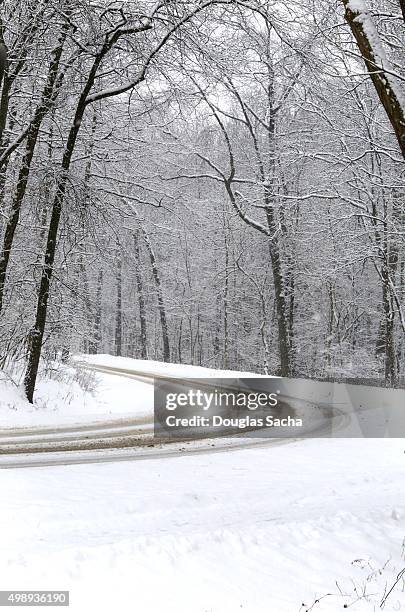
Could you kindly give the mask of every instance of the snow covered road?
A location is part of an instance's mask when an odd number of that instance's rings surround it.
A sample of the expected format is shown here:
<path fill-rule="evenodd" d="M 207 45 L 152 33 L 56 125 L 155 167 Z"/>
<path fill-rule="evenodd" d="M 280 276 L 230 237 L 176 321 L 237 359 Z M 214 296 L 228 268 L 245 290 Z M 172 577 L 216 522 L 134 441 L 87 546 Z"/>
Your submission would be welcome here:
<path fill-rule="evenodd" d="M 125 459 L 140 460 L 151 456 L 170 457 L 177 454 L 216 452 L 254 446 L 265 447 L 280 443 L 280 439 L 259 438 L 253 439 L 242 435 L 226 437 L 220 428 L 213 439 L 188 442 L 186 437 L 182 440 L 157 440 L 153 435 L 153 397 L 149 391 L 156 379 L 174 382 L 181 386 L 185 379 L 175 375 L 174 367 L 170 372 L 136 370 L 130 360 L 123 360 L 124 364 L 129 361 L 127 368 L 117 364 L 77 361 L 78 366 L 93 373 L 102 373 L 104 379 L 129 379 L 132 383 L 129 395 L 136 397 L 140 388 L 142 397 L 145 392 L 145 385 L 149 387 L 140 414 L 125 418 L 95 422 L 79 422 L 72 426 L 24 427 L 20 428 L 10 427 L 0 430 L 0 468 L 60 465 L 121 460 Z M 290 402 L 298 409 L 305 411 L 313 410 L 312 419 L 308 420 L 307 430 L 321 435 L 329 432 L 329 421 L 331 410 L 325 406 L 321 409 L 311 402 L 302 402 L 293 397 L 284 402 L 284 407 L 291 411 Z M 334 413 L 334 420 L 340 426 L 346 421 L 344 413 L 336 409 Z M 188 383 L 184 385 L 187 391 L 190 381 L 197 380 L 190 377 L 193 367 L 188 369 Z M 204 383 L 203 388 L 211 389 L 210 383 Z M 199 367 L 196 372 L 201 375 Z M 293 433 L 288 437 L 293 439 Z M 212 375 L 215 371 L 208 371 Z"/>

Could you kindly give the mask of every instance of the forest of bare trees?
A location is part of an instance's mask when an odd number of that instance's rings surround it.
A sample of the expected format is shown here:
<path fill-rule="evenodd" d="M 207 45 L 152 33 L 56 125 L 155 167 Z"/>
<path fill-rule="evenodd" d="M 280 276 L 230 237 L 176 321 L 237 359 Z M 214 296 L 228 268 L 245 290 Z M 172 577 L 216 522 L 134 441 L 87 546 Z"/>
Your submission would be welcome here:
<path fill-rule="evenodd" d="M 294 377 L 375 378 L 395 386 L 405 375 L 405 9 L 404 0 L 165 0 L 156 3 L 145 0 L 2 0 L 0 8 L 0 363 L 4 369 L 17 362 L 23 369 L 26 396 L 32 403 L 38 372 L 52 360 L 79 353 L 103 353 Z"/>

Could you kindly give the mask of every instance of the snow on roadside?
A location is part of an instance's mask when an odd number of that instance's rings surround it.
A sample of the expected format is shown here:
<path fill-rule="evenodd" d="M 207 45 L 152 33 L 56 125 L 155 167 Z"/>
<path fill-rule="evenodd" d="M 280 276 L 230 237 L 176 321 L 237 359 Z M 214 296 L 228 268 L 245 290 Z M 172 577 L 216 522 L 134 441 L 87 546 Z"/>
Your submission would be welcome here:
<path fill-rule="evenodd" d="M 153 406 L 153 390 L 152 385 L 124 377 L 101 373 L 94 373 L 82 370 L 76 366 L 72 367 L 55 363 L 55 369 L 50 377 L 40 376 L 34 398 L 34 405 L 29 404 L 24 397 L 22 386 L 18 386 L 0 373 L 0 428 L 27 427 L 54 425 L 67 425 L 81 423 L 117 420 L 131 416 L 144 417 L 152 414 Z"/>
<path fill-rule="evenodd" d="M 347 604 L 353 612 L 378 610 L 381 600 L 405 565 L 403 543 L 405 531 L 404 448 L 403 440 L 321 440 L 297 442 L 275 447 L 158 460 L 0 471 L 0 485 L 4 493 L 0 501 L 0 570 L 2 589 L 71 589 L 71 611 L 108 610 L 158 612 L 300 612 L 335 612 Z M 403 609 L 405 605 L 404 581 L 400 582 L 386 602 L 384 612 Z"/>
<path fill-rule="evenodd" d="M 264 376 L 250 372 L 227 370 L 222 370 L 184 364 L 168 363 L 150 360 L 140 360 L 124 357 L 117 357 L 106 354 L 99 354 L 97 355 L 78 355 L 74 357 L 76 362 L 84 361 L 88 363 L 101 366 L 114 367 L 131 370 L 144 372 L 150 374 L 157 374 L 174 376 L 179 377 L 207 377 L 226 378 L 233 377 L 256 378 Z"/>
<path fill-rule="evenodd" d="M 242 376 L 246 377 L 259 376 L 251 373 L 224 371 L 185 365 L 172 364 L 153 361 L 144 361 L 106 355 L 81 355 L 75 357 L 70 366 L 55 363 L 51 376 L 41 376 L 38 383 L 33 406 L 25 400 L 22 387 L 15 384 L 0 371 L 0 428 L 47 426 L 48 425 L 65 425 L 112 420 L 134 416 L 141 418 L 152 417 L 153 409 L 153 386 L 148 383 L 122 376 L 97 371 L 93 373 L 80 368 L 80 362 L 156 374 L 164 374 L 183 377 Z"/>

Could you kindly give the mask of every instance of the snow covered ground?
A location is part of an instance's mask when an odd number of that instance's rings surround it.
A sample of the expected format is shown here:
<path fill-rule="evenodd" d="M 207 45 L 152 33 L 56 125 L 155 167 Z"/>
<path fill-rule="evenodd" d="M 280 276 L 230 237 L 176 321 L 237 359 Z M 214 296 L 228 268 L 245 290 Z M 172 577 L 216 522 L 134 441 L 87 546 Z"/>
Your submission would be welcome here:
<path fill-rule="evenodd" d="M 30 405 L 25 399 L 22 387 L 15 384 L 0 374 L 0 428 L 71 424 L 76 423 L 96 422 L 128 416 L 151 414 L 153 407 L 153 390 L 152 385 L 140 382 L 135 383 L 128 378 L 101 373 L 83 372 L 78 368 L 55 365 L 55 370 L 50 377 L 41 377 L 34 398 L 34 405 Z"/>
<path fill-rule="evenodd" d="M 381 600 L 405 565 L 403 543 L 405 532 L 405 443 L 401 440 L 322 440 L 296 442 L 274 447 L 142 461 L 0 471 L 0 535 L 0 589 L 70 589 L 72 611 L 109 610 L 131 611 L 222 612 L 241 610 L 259 612 L 337 611 L 346 603 L 352 611 L 378 610 Z M 385 611 L 405 609 L 404 581 L 400 581 L 384 606 Z M 316 605 L 314 601 L 328 594 Z"/>

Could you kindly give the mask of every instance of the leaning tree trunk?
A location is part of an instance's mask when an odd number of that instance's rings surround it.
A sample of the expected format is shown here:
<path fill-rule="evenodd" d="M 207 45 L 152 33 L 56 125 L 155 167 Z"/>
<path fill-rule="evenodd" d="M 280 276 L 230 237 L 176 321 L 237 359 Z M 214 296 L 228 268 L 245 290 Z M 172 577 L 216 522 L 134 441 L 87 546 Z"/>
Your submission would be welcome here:
<path fill-rule="evenodd" d="M 7 121 L 10 98 L 10 93 L 12 81 L 4 71 L 7 67 L 7 61 L 5 57 L 5 64 L 3 67 L 3 72 L 2 79 L 3 85 L 0 100 L 0 154 L 6 150 L 8 144 L 7 139 L 3 138 L 5 128 Z M 0 169 L 0 205 L 3 204 L 5 188 L 8 163 L 8 159 Z M 10 124 L 13 124 L 12 120 L 10 120 Z M 12 125 L 10 125 L 10 129 L 12 129 Z"/>
<path fill-rule="evenodd" d="M 59 227 L 68 178 L 68 174 L 80 127 L 86 107 L 87 89 L 80 99 L 66 145 L 62 161 L 62 171 L 56 187 L 49 228 L 38 296 L 35 324 L 30 332 L 27 368 L 24 381 L 26 396 L 29 402 L 32 403 L 38 371 L 46 322 L 50 287 L 54 265 Z"/>
<path fill-rule="evenodd" d="M 405 110 L 398 80 L 391 74 L 391 70 L 386 59 L 379 57 L 378 47 L 382 45 L 373 21 L 373 17 L 367 9 L 364 0 L 356 0 L 356 3 L 352 3 L 348 0 L 342 0 L 345 8 L 345 17 L 355 38 L 359 50 L 363 58 L 368 72 L 382 105 L 394 131 L 403 156 L 405 159 Z M 400 0 L 402 12 L 405 21 L 405 5 L 404 0 Z"/>

